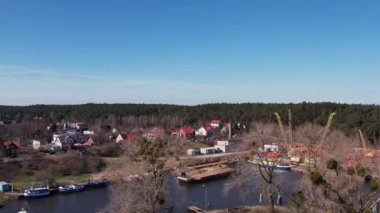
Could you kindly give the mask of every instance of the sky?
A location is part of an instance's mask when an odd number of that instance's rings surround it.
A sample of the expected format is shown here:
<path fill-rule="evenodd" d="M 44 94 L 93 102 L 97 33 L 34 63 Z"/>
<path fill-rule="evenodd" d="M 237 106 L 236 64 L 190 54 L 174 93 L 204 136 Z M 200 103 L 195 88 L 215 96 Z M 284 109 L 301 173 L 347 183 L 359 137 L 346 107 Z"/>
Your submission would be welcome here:
<path fill-rule="evenodd" d="M 32 0 L 0 0 L 0 105 L 115 103 L 162 103 L 191 105 L 220 102 L 236 103 L 245 102 L 283 103 L 314 102 L 325 102 L 380 104 L 380 1 L 376 0 L 152 0 Z"/>

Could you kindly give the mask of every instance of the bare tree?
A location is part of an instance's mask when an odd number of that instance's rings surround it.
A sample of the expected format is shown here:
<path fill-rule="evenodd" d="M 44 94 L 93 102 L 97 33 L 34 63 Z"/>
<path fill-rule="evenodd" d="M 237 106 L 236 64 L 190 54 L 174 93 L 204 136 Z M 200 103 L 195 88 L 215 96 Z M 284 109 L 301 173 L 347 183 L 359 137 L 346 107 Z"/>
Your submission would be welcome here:
<path fill-rule="evenodd" d="M 119 180 L 112 190 L 111 200 L 105 209 L 101 211 L 108 212 L 142 212 L 151 213 L 158 212 L 160 206 L 165 201 L 164 194 L 166 180 L 171 170 L 166 164 L 171 154 L 166 152 L 167 142 L 158 138 L 153 141 L 147 141 L 143 139 L 138 140 L 138 144 L 133 151 L 133 147 L 129 146 L 127 151 L 128 155 L 123 161 L 115 163 L 111 168 L 115 177 Z"/>

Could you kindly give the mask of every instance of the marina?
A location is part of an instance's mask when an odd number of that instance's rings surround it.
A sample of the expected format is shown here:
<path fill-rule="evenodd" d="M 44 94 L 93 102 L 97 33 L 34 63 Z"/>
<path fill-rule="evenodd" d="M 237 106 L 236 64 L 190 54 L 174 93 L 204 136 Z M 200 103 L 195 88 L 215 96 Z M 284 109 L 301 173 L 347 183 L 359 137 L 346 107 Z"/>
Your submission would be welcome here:
<path fill-rule="evenodd" d="M 81 203 L 81 213 L 92 213 L 99 209 L 104 208 L 109 200 L 111 195 L 112 183 L 110 187 L 100 188 L 96 188 L 92 190 L 86 190 L 82 193 L 74 193 L 64 194 L 58 193 L 45 199 L 25 199 L 10 201 L 1 209 L 5 212 L 16 212 L 23 208 L 27 209 L 29 213 L 48 212 L 61 213 L 74 212 L 78 212 L 78 203 Z M 229 178 L 225 178 L 217 179 L 204 183 L 207 189 L 207 210 L 231 208 L 231 207 L 249 205 L 259 205 L 259 200 L 260 186 L 256 183 L 261 179 L 257 175 L 248 181 L 255 186 L 248 197 L 245 189 L 237 186 L 227 191 L 225 189 L 225 185 L 229 183 Z M 205 187 L 202 187 L 203 184 L 190 184 L 183 185 L 178 183 L 176 177 L 172 176 L 167 183 L 167 190 L 165 193 L 165 202 L 161 208 L 161 212 L 166 212 L 169 207 L 174 208 L 174 212 L 185 213 L 188 207 L 193 205 L 202 208 L 204 207 L 205 197 Z M 284 204 L 288 202 L 292 192 L 296 190 L 298 184 L 302 177 L 299 173 L 287 172 L 277 176 L 276 180 L 283 186 L 282 193 Z"/>

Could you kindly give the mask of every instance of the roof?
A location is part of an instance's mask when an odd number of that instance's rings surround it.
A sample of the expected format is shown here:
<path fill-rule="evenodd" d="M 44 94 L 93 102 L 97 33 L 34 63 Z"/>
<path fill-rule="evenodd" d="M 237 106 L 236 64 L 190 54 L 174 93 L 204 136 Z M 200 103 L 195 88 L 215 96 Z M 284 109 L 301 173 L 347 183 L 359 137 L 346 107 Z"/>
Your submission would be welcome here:
<path fill-rule="evenodd" d="M 131 141 L 136 139 L 136 134 L 132 132 L 124 132 L 119 134 L 122 138 L 124 140 L 129 140 Z"/>
<path fill-rule="evenodd" d="M 12 144 L 16 146 L 17 148 L 21 148 L 21 145 L 19 141 L 6 141 L 8 142 L 4 142 L 3 145 L 6 149 Z"/>
<path fill-rule="evenodd" d="M 212 124 L 220 124 L 222 122 L 219 120 L 213 120 L 209 123 Z"/>
<path fill-rule="evenodd" d="M 207 131 L 210 131 L 212 128 L 210 124 L 207 124 L 202 127 Z"/>
<path fill-rule="evenodd" d="M 167 131 L 170 133 L 176 133 L 180 130 L 177 128 L 171 128 Z"/>
<path fill-rule="evenodd" d="M 86 144 L 90 145 L 94 144 L 93 138 L 91 136 L 87 139 Z"/>
<path fill-rule="evenodd" d="M 123 140 L 127 140 L 128 137 L 128 133 L 127 132 L 124 132 L 119 134 L 122 138 Z"/>
<path fill-rule="evenodd" d="M 194 131 L 194 129 L 190 127 L 182 127 L 181 130 L 186 134 L 192 134 Z"/>

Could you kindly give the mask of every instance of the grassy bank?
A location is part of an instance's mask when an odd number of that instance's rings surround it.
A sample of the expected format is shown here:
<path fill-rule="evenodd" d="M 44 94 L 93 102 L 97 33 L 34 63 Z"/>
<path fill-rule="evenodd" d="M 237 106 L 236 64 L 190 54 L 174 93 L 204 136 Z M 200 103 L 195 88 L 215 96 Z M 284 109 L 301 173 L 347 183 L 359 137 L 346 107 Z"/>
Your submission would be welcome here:
<path fill-rule="evenodd" d="M 70 153 L 60 156 L 54 156 L 54 158 L 37 158 L 32 160 L 4 163 L 0 163 L 0 180 L 8 182 L 17 190 L 22 190 L 31 186 L 31 184 L 35 183 L 35 185 L 48 185 L 63 184 L 79 182 L 86 182 L 94 175 L 102 171 L 106 165 L 104 161 L 99 156 L 89 156 L 85 158 L 81 158 L 77 153 Z"/>
<path fill-rule="evenodd" d="M 73 183 L 86 183 L 91 178 L 94 173 L 86 173 L 82 174 L 76 174 L 70 175 L 54 174 L 49 177 L 50 183 L 60 185 L 68 184 Z M 14 188 L 14 189 L 18 191 L 22 191 L 24 189 L 28 188 L 34 183 L 39 184 L 41 183 L 40 178 L 41 177 L 35 176 L 22 176 L 22 177 L 10 183 Z"/>

